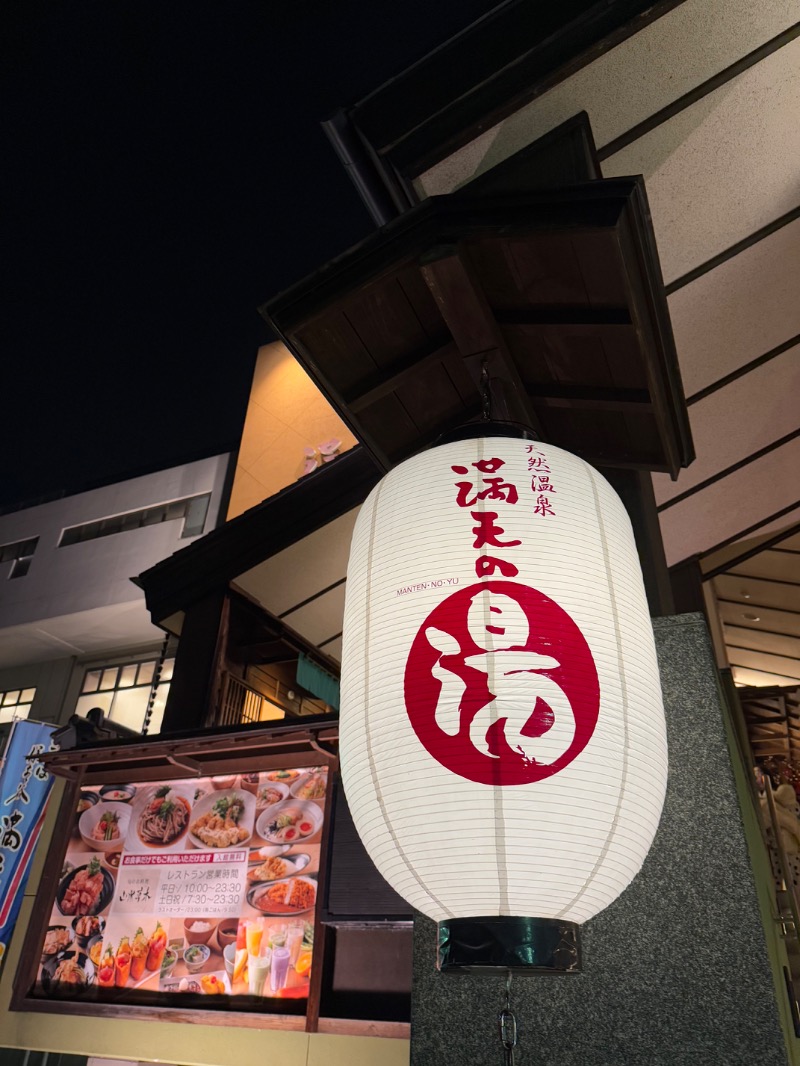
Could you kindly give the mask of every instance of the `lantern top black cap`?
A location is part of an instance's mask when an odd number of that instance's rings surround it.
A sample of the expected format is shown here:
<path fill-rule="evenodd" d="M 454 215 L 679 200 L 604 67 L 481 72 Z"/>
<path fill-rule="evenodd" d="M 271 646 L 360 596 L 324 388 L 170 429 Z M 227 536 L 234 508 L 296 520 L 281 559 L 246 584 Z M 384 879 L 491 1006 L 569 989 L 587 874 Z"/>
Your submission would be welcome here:
<path fill-rule="evenodd" d="M 463 424 L 442 434 L 434 443 L 434 447 L 445 444 L 459 441 L 487 437 L 504 437 L 528 440 L 534 440 L 538 439 L 531 429 L 520 423 L 487 419 Z"/>

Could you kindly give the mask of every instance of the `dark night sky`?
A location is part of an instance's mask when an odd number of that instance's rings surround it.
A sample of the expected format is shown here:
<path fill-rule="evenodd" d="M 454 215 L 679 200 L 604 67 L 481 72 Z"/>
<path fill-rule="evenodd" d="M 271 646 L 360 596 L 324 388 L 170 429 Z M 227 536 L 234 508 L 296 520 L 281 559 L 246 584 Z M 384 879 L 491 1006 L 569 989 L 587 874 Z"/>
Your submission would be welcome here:
<path fill-rule="evenodd" d="M 370 232 L 373 226 L 318 124 L 336 110 L 354 102 L 496 5 L 494 1 L 366 0 L 314 3 L 108 0 L 68 3 L 27 1 L 4 15 L 4 68 L 2 73 L 3 217 L 3 370 L 1 506 L 232 447 L 241 428 L 256 348 L 269 338 L 256 306 Z"/>

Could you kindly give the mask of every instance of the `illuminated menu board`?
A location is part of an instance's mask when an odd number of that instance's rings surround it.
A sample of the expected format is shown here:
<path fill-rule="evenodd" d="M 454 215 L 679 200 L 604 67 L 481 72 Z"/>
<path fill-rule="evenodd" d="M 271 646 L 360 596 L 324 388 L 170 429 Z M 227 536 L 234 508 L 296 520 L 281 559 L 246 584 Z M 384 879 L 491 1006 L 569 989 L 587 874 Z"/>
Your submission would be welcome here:
<path fill-rule="evenodd" d="M 54 997 L 74 996 L 136 1002 L 138 991 L 176 996 L 249 997 L 249 1007 L 265 1000 L 307 999 L 312 962 L 321 839 L 328 783 L 327 768 L 313 767 L 141 784 L 129 783 L 82 789 L 62 871 L 42 947 L 36 993 Z"/>

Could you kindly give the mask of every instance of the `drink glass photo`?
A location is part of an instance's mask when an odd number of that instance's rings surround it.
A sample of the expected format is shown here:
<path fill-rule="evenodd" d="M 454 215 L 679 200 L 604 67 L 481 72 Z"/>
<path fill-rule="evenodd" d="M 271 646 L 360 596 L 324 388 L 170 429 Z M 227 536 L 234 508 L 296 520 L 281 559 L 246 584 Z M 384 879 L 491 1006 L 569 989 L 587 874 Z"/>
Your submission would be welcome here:
<path fill-rule="evenodd" d="M 290 958 L 290 953 L 288 948 L 284 947 L 277 947 L 273 949 L 272 958 L 272 968 L 270 974 L 270 987 L 273 992 L 283 989 L 286 983 L 288 973 Z"/>
<path fill-rule="evenodd" d="M 273 952 L 267 947 L 262 955 L 248 955 L 248 990 L 251 995 L 261 996 L 265 994 L 264 990 L 267 976 L 270 972 Z"/>

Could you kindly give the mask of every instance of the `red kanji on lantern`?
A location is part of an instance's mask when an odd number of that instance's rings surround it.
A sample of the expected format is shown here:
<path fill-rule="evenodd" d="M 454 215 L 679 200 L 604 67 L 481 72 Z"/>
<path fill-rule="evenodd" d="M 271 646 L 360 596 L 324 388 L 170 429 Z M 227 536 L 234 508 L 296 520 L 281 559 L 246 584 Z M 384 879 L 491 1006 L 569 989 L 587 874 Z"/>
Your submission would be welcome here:
<path fill-rule="evenodd" d="M 518 492 L 515 485 L 498 477 L 484 478 L 482 484 L 488 486 L 477 492 L 472 482 L 464 481 L 455 482 L 458 490 L 456 501 L 458 506 L 464 508 L 473 506 L 479 500 L 499 500 L 515 505 L 518 501 Z M 503 460 L 494 458 L 478 461 L 471 464 L 482 473 L 494 473 L 505 464 Z M 468 468 L 464 466 L 452 466 L 452 470 L 459 475 L 468 474 Z M 475 492 L 473 499 L 469 498 L 471 492 Z"/>
<path fill-rule="evenodd" d="M 478 524 L 472 531 L 477 535 L 472 547 L 479 549 L 487 545 L 498 547 L 513 547 L 521 544 L 521 540 L 503 541 L 499 540 L 499 535 L 505 532 L 504 528 L 497 524 L 498 513 L 494 512 L 473 512 L 471 514 Z"/>
<path fill-rule="evenodd" d="M 487 555 L 477 557 L 475 565 L 476 574 L 479 578 L 492 577 L 497 571 L 504 577 L 509 578 L 517 576 L 519 572 L 518 568 L 512 564 L 498 558 Z"/>

